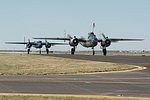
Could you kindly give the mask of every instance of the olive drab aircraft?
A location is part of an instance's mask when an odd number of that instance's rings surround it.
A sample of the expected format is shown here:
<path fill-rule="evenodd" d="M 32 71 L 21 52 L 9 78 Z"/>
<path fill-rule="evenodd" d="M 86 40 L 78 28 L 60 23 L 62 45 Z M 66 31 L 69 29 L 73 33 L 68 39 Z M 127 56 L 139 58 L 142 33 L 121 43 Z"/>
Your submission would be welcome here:
<path fill-rule="evenodd" d="M 27 52 L 29 55 L 31 47 L 33 47 L 37 49 L 40 49 L 39 53 L 41 54 L 41 49 L 43 46 L 44 44 L 45 46 L 47 55 L 49 53 L 49 49 L 51 46 L 58 45 L 69 45 L 66 43 L 51 43 L 46 40 L 44 41 L 46 42 L 38 41 L 30 42 L 30 40 L 28 40 L 28 42 L 23 41 L 25 42 L 4 42 L 7 44 L 22 44 L 26 45 Z"/>
<path fill-rule="evenodd" d="M 82 37 L 83 38 L 78 38 L 75 36 L 73 37 L 68 34 L 67 33 L 67 37 L 62 38 L 58 37 L 54 38 L 35 38 L 35 37 L 32 39 L 39 39 L 54 40 L 60 40 L 69 41 L 69 45 L 72 47 L 71 50 L 71 54 L 74 55 L 77 45 L 78 47 L 79 42 L 83 47 L 90 48 L 93 50 L 93 55 L 95 55 L 94 47 L 98 45 L 99 42 L 104 56 L 108 55 L 107 54 L 107 50 L 106 48 L 110 46 L 112 42 L 125 41 L 141 41 L 145 39 L 131 39 L 115 38 L 109 38 L 104 35 L 104 33 L 102 33 L 103 39 L 98 39 L 95 34 L 94 32 L 95 24 L 96 23 L 93 23 L 92 32 L 88 33 L 88 37 L 87 39 Z"/>

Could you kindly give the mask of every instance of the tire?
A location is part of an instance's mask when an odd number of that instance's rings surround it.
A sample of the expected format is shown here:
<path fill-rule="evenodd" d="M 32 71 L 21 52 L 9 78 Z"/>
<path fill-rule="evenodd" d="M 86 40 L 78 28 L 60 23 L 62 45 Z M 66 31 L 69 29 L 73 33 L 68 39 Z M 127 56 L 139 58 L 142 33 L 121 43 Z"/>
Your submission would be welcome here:
<path fill-rule="evenodd" d="M 107 50 L 105 49 L 103 49 L 103 55 L 106 56 L 107 54 Z"/>
<path fill-rule="evenodd" d="M 93 51 L 93 55 L 95 55 L 95 51 Z"/>
<path fill-rule="evenodd" d="M 46 48 L 46 53 L 49 54 L 49 50 L 47 49 Z"/>
<path fill-rule="evenodd" d="M 71 55 L 74 55 L 75 51 L 75 48 L 72 48 L 71 51 Z"/>
<path fill-rule="evenodd" d="M 41 55 L 41 50 L 39 52 Z"/>
<path fill-rule="evenodd" d="M 27 49 L 27 53 L 30 54 L 30 49 Z"/>

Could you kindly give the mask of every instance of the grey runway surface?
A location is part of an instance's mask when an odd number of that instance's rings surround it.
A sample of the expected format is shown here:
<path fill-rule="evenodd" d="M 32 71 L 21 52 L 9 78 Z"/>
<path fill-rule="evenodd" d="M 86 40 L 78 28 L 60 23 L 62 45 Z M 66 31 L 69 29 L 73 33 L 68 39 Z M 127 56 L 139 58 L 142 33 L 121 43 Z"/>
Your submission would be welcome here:
<path fill-rule="evenodd" d="M 138 65 L 147 67 L 148 69 L 140 71 L 126 72 L 108 73 L 90 74 L 70 75 L 47 75 L 21 76 L 0 76 L 0 93 L 31 93 L 52 94 L 73 94 L 92 95 L 96 95 L 115 96 L 120 95 L 127 96 L 146 97 L 150 97 L 150 56 L 106 56 L 108 57 L 100 56 L 80 55 L 72 55 L 57 54 L 53 55 L 42 55 L 45 56 L 49 56 L 62 57 L 76 59 L 90 60 L 97 61 L 101 61 L 119 63 Z"/>

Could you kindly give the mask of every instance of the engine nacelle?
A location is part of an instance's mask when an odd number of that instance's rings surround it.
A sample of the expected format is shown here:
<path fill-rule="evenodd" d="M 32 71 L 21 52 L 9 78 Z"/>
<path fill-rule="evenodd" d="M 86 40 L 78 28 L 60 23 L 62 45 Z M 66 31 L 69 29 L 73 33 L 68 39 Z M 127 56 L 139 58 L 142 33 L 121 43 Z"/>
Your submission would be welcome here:
<path fill-rule="evenodd" d="M 111 40 L 107 39 L 106 40 L 101 42 L 101 46 L 104 47 L 109 47 L 111 44 Z"/>
<path fill-rule="evenodd" d="M 75 39 L 71 39 L 69 43 L 70 46 L 77 46 L 79 42 L 77 38 L 73 38 Z"/>

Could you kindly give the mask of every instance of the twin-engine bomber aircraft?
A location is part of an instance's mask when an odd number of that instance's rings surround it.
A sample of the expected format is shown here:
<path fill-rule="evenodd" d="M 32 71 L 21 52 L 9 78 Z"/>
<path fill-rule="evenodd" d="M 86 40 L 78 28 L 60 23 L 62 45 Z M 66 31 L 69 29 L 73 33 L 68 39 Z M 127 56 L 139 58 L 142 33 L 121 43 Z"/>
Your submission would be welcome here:
<path fill-rule="evenodd" d="M 7 44 L 22 44 L 26 45 L 26 47 L 28 54 L 30 53 L 30 49 L 32 46 L 38 49 L 40 49 L 39 53 L 41 54 L 41 49 L 43 46 L 44 44 L 45 46 L 47 55 L 49 53 L 49 49 L 51 46 L 58 45 L 69 45 L 65 43 L 49 43 L 49 42 L 45 40 L 45 42 L 39 41 L 30 42 L 30 40 L 27 41 L 29 42 L 4 42 Z"/>
<path fill-rule="evenodd" d="M 94 33 L 95 23 L 93 23 L 93 31 L 89 33 L 88 34 L 88 39 L 82 38 L 77 38 L 76 36 L 72 37 L 69 35 L 67 35 L 67 38 L 58 38 L 60 37 L 56 38 L 32 38 L 35 39 L 39 39 L 54 40 L 67 40 L 69 41 L 69 45 L 74 48 L 71 48 L 71 54 L 74 55 L 75 51 L 76 48 L 79 43 L 84 47 L 88 47 L 87 48 L 91 47 L 93 51 L 93 55 L 95 55 L 94 47 L 97 46 L 98 42 L 100 43 L 103 53 L 103 54 L 105 57 L 107 53 L 107 49 L 106 48 L 110 46 L 112 42 L 125 41 L 141 41 L 145 39 L 130 39 L 114 38 L 110 38 L 106 37 L 102 32 L 103 39 L 98 39 Z"/>

